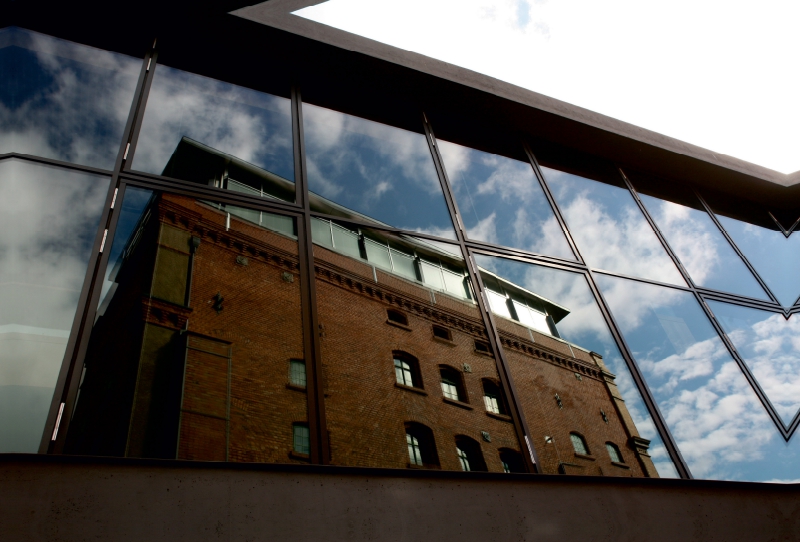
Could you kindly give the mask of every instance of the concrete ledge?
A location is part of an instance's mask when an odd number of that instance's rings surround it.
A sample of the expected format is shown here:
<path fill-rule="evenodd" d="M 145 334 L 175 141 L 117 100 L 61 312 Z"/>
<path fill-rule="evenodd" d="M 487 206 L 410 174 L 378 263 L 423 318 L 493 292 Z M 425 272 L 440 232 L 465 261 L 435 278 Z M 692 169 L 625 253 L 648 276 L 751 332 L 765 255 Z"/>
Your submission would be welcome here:
<path fill-rule="evenodd" d="M 285 465 L 249 465 L 0 454 L 0 520 L 3 541 L 32 540 L 258 540 L 287 538 L 295 541 L 382 540 L 566 540 L 572 538 L 595 541 L 784 540 L 800 540 L 800 492 L 797 485 L 566 476 L 520 475 Z"/>

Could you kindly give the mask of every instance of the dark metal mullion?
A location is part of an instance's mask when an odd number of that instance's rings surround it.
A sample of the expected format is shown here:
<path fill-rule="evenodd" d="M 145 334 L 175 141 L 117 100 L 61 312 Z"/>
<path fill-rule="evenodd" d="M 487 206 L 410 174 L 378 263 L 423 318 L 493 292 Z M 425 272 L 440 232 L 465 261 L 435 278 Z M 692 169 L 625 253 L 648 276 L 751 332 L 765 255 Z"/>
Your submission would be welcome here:
<path fill-rule="evenodd" d="M 698 191 L 694 189 L 694 193 L 703 206 L 707 213 L 734 250 L 750 271 L 751 273 L 773 302 L 780 306 L 779 301 L 756 270 L 736 244 L 732 238 L 721 224 L 713 211 Z"/>
<path fill-rule="evenodd" d="M 511 256 L 520 256 L 532 260 L 567 266 L 574 269 L 585 270 L 587 265 L 577 260 L 570 260 L 547 255 L 499 245 L 482 241 L 465 239 L 465 243 L 472 248 L 478 250 L 488 250 L 497 253 L 502 253 Z"/>
<path fill-rule="evenodd" d="M 157 66 L 158 51 L 156 48 L 157 40 L 154 39 L 153 45 L 146 58 L 147 64 L 145 68 L 145 80 L 143 90 L 140 94 L 138 103 L 136 105 L 136 113 L 133 121 L 133 125 L 128 142 L 129 146 L 128 153 L 122 168 L 126 171 L 130 170 L 140 133 L 147 102 Z"/>
<path fill-rule="evenodd" d="M 6 154 L 0 155 L 0 161 L 11 158 L 37 163 L 45 165 L 49 165 L 65 169 L 106 176 L 113 176 L 113 170 L 108 170 L 100 168 L 72 163 L 49 158 L 13 152 Z"/>
<path fill-rule="evenodd" d="M 162 178 L 154 178 L 136 173 L 122 173 L 120 178 L 128 184 L 157 190 L 167 191 L 178 194 L 190 195 L 194 197 L 207 199 L 222 203 L 267 211 L 270 212 L 295 214 L 302 211 L 295 206 L 284 202 L 276 201 L 265 198 L 252 198 L 242 193 L 215 188 L 186 181 L 166 180 Z"/>
<path fill-rule="evenodd" d="M 587 278 L 596 301 L 619 348 L 629 370 L 650 413 L 654 423 L 681 478 L 688 479 L 693 478 L 690 469 L 686 463 L 651 391 L 609 307 L 601 291 L 595 281 L 591 270 L 587 270 Z"/>
<path fill-rule="evenodd" d="M 523 142 L 523 147 L 539 183 L 558 222 L 565 236 L 572 251 L 580 263 L 586 264 L 575 241 L 572 236 L 567 223 L 560 210 L 552 194 L 541 170 L 541 167 L 527 142 Z"/>
<path fill-rule="evenodd" d="M 742 306 L 757 308 L 767 310 L 774 312 L 776 311 L 785 312 L 784 308 L 780 305 L 772 302 L 759 300 L 740 296 L 721 291 L 699 287 L 695 290 L 706 298 L 710 298 L 721 301 L 725 301 Z"/>
<path fill-rule="evenodd" d="M 757 381 L 744 360 L 739 354 L 733 343 L 729 338 L 711 310 L 703 298 L 699 293 L 695 293 L 695 296 L 715 330 L 722 340 L 731 356 L 737 364 L 755 393 L 767 411 L 779 431 L 787 442 L 790 436 L 788 429 L 784 426 L 783 422 L 769 399 Z"/>
<path fill-rule="evenodd" d="M 469 277 L 492 350 L 495 356 L 495 364 L 501 384 L 506 391 L 507 401 L 520 448 L 527 447 L 528 454 L 522 453 L 527 470 L 531 473 L 539 473 L 539 458 L 533 443 L 534 442 L 518 397 L 518 393 L 501 345 L 500 337 L 488 306 L 488 302 L 484 296 L 484 290 L 477 265 L 474 261 L 465 241 L 466 236 L 464 226 L 458 211 L 442 159 L 439 153 L 431 126 L 423 114 L 423 122 L 426 138 L 440 181 L 446 203 L 456 230 L 457 239 L 463 256 Z"/>
<path fill-rule="evenodd" d="M 687 465 L 648 385 L 612 313 L 596 283 L 592 269 L 587 267 L 585 275 L 596 302 L 615 341 L 655 425 L 663 441 L 669 455 L 681 478 L 691 479 L 692 475 Z M 526 146 L 526 151 L 530 158 L 545 193 L 552 204 L 554 212 L 559 220 L 564 224 L 566 224 L 560 209 L 551 192 L 549 186 L 539 168 L 538 161 L 530 148 Z M 576 244 L 575 249 L 577 256 L 582 257 Z M 571 234 L 567 237 L 573 242 Z"/>
<path fill-rule="evenodd" d="M 302 100 L 299 88 L 294 86 L 291 94 L 296 186 L 297 202 L 303 209 L 303 215 L 298 228 L 298 233 L 304 350 L 304 354 L 310 361 L 307 382 L 307 404 L 312 463 L 329 464 L 331 460 L 330 446 L 327 429 L 324 392 L 324 373 L 321 352 L 313 244 L 311 236 L 311 217 L 304 142 L 302 107 Z"/>
<path fill-rule="evenodd" d="M 636 276 L 628 275 L 597 268 L 590 268 L 593 273 L 608 276 L 649 284 L 661 287 L 679 290 L 688 292 L 692 292 L 695 290 L 689 286 L 662 282 Z"/>
<path fill-rule="evenodd" d="M 638 193 L 623 171 L 619 168 L 619 172 L 628 190 L 648 223 L 660 242 L 662 246 L 677 268 L 682 277 L 691 290 L 695 291 L 697 286 L 680 260 L 669 244 L 667 240 L 639 197 Z"/>
<path fill-rule="evenodd" d="M 65 353 L 40 444 L 39 453 L 54 453 L 58 454 L 62 452 L 71 417 L 80 377 L 74 370 L 82 365 L 92 323 L 86 314 L 94 310 L 93 301 L 99 294 L 96 287 L 98 278 L 105 269 L 107 261 L 111 241 L 108 237 L 114 235 L 110 228 L 116 225 L 117 213 L 111 207 L 112 203 L 119 208 L 115 198 L 118 194 L 120 172 L 131 135 L 132 128 L 146 79 L 149 56 L 145 54 L 114 168 L 112 173 L 108 191 L 88 266 Z"/>

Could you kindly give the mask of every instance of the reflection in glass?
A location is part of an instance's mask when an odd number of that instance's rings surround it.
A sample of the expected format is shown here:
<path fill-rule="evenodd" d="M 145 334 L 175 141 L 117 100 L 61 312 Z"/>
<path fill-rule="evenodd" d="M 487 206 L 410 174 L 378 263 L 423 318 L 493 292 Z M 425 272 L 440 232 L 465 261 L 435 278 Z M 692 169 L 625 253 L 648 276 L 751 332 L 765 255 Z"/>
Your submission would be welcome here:
<path fill-rule="evenodd" d="M 575 259 L 562 230 L 529 163 L 471 149 L 441 140 L 436 142 L 447 170 L 449 179 L 469 237 L 473 239 L 567 259 Z"/>
<path fill-rule="evenodd" d="M 261 197 L 270 197 L 288 201 L 295 200 L 293 143 L 290 100 L 160 65 L 155 72 L 132 168 Z"/>
<path fill-rule="evenodd" d="M 693 295 L 687 292 L 606 276 L 598 276 L 598 283 L 632 352 L 693 475 L 697 478 L 724 479 L 750 481 L 785 481 L 800 479 L 800 455 L 796 438 L 786 444 L 738 366 L 732 358 Z"/>
<path fill-rule="evenodd" d="M 42 166 L 16 160 L 0 160 L 0 325 L 0 452 L 37 452 L 70 332 L 109 185 L 108 178 Z"/>
<path fill-rule="evenodd" d="M 727 335 L 733 343 L 738 353 L 748 366 L 763 390 L 787 426 L 800 408 L 800 325 L 800 318 L 794 316 L 788 320 L 782 314 L 708 300 L 708 304 Z"/>
<path fill-rule="evenodd" d="M 627 189 L 595 181 L 542 166 L 543 173 L 566 220 L 580 252 L 590 266 L 626 275 L 641 277 L 661 282 L 685 285 L 684 281 Z"/>
<path fill-rule="evenodd" d="M 381 124 L 308 104 L 303 104 L 303 117 L 309 187 L 311 191 L 330 202 L 325 213 L 340 216 L 370 217 L 397 228 L 417 231 L 448 238 L 455 238 L 452 224 L 425 135 Z"/>
<path fill-rule="evenodd" d="M 293 219 L 181 196 L 127 187 L 124 195 L 118 226 L 114 236 L 104 288 L 87 351 L 73 417 L 64 450 L 72 454 L 247 462 L 308 461 L 308 433 L 301 316 L 297 242 Z"/>
<path fill-rule="evenodd" d="M 478 352 L 476 343 L 485 344 L 487 337 L 481 316 L 466 280 L 466 265 L 457 246 L 449 247 L 408 236 L 320 221 L 320 226 L 313 229 L 317 301 L 321 338 L 326 413 L 333 465 L 461 470 L 455 439 L 463 437 L 474 443 L 475 457 L 483 457 L 480 469 L 504 473 L 501 449 L 518 454 L 522 452 L 510 417 L 490 409 L 485 399 L 485 381 L 490 380 L 497 402 L 506 404 L 493 356 L 486 350 Z M 349 231 L 359 244 L 359 252 L 339 243 L 331 233 L 336 227 Z"/>
<path fill-rule="evenodd" d="M 770 229 L 737 220 L 721 215 L 717 215 L 724 228 L 782 305 L 786 307 L 792 306 L 800 295 L 800 281 L 797 277 L 800 273 L 800 235 L 794 234 L 787 238 L 777 229 Z"/>
<path fill-rule="evenodd" d="M 767 296 L 756 280 L 705 211 L 642 194 L 640 197 L 673 250 L 697 285 L 717 290 L 768 300 Z"/>
<path fill-rule="evenodd" d="M 0 154 L 14 152 L 35 155 L 108 169 L 114 168 L 142 62 L 138 59 L 54 38 L 14 27 L 0 29 L 0 111 Z"/>
<path fill-rule="evenodd" d="M 664 477 L 676 477 L 677 473 L 583 275 L 546 267 L 486 256 L 476 255 L 487 294 L 501 284 L 508 297 L 504 309 L 498 311 L 490 300 L 514 381 L 545 472 Z M 602 450 L 606 442 L 615 443 L 629 459 L 630 470 L 613 464 L 600 453 L 595 453 L 595 461 L 573 457 L 570 432 L 576 432 L 588 439 L 590 450 Z M 518 317 L 522 304 L 538 306 L 546 315 L 546 322 L 539 323 Z"/>

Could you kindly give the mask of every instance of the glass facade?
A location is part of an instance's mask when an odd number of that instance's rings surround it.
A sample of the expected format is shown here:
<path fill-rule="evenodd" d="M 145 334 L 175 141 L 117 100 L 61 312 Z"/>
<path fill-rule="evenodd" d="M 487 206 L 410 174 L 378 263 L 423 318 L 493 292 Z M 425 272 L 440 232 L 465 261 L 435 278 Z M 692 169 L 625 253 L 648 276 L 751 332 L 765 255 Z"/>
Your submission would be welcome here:
<path fill-rule="evenodd" d="M 539 167 L 536 145 L 502 155 L 434 138 L 423 110 L 402 128 L 304 102 L 285 80 L 261 89 L 157 64 L 153 50 L 136 59 L 16 28 L 0 29 L 0 207 L 0 289 L 0 452 L 16 452 L 451 470 L 770 481 L 797 481 L 800 364 L 795 325 L 799 291 L 797 238 L 766 211 L 734 212 L 748 201 L 705 203 L 703 190 L 639 188 L 619 170 L 598 175 L 565 156 Z"/>

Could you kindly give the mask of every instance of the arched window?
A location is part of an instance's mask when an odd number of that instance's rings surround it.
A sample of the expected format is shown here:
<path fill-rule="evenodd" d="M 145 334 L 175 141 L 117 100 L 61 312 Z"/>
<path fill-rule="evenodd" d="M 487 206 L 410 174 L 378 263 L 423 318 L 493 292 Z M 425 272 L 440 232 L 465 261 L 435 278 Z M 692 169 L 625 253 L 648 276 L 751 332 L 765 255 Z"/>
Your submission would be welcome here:
<path fill-rule="evenodd" d="M 576 433 L 570 433 L 570 436 L 573 447 L 576 454 L 585 455 L 589 455 L 588 447 L 584 438 L 580 435 Z"/>
<path fill-rule="evenodd" d="M 445 366 L 440 366 L 441 385 L 444 397 L 453 400 L 463 402 L 467 402 L 467 398 L 464 389 L 461 373 L 451 367 Z"/>
<path fill-rule="evenodd" d="M 500 459 L 505 473 L 522 473 L 526 472 L 523 459 L 520 453 L 514 450 L 507 448 L 501 448 L 499 451 Z"/>
<path fill-rule="evenodd" d="M 507 414 L 504 398 L 501 387 L 495 382 L 489 379 L 483 379 L 482 381 L 484 394 L 484 400 L 486 411 L 498 414 Z"/>
<path fill-rule="evenodd" d="M 414 422 L 405 422 L 406 442 L 410 467 L 439 468 L 439 461 L 432 431 L 427 427 L 421 424 Z"/>
<path fill-rule="evenodd" d="M 461 435 L 456 437 L 456 451 L 461 467 L 463 471 L 477 471 L 484 472 L 488 470 L 485 462 L 483 456 L 479 443 L 470 437 Z"/>
<path fill-rule="evenodd" d="M 608 441 L 605 445 L 610 457 L 612 462 L 620 463 L 624 463 L 622 455 L 618 447 L 614 444 Z"/>
<path fill-rule="evenodd" d="M 405 326 L 408 326 L 408 319 L 406 315 L 399 310 L 391 309 L 387 309 L 387 313 L 388 321 Z"/>
<path fill-rule="evenodd" d="M 422 388 L 422 384 L 418 360 L 409 354 L 401 351 L 394 351 L 393 354 L 396 382 L 401 385 L 418 388 Z"/>

